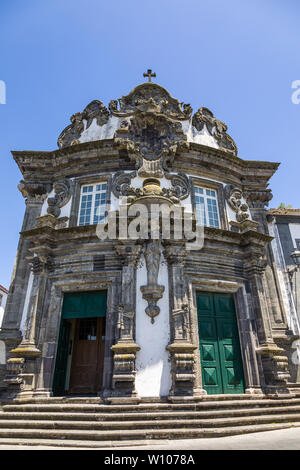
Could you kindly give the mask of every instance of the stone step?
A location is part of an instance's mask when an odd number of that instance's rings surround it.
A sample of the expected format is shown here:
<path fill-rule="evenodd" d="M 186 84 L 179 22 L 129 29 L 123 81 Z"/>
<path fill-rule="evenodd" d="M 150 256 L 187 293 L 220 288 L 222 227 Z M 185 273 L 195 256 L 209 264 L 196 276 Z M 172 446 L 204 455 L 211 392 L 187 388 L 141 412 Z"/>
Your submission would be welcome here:
<path fill-rule="evenodd" d="M 277 423 L 217 428 L 168 429 L 126 430 L 111 431 L 73 430 L 40 430 L 0 428 L 0 443 L 10 444 L 13 439 L 18 441 L 21 446 L 33 439 L 40 445 L 49 445 L 50 439 L 53 445 L 74 446 L 74 441 L 80 442 L 80 447 L 87 447 L 91 441 L 96 441 L 98 445 L 92 447 L 110 447 L 114 444 L 116 446 L 125 445 L 132 445 L 132 440 L 174 439 L 197 438 L 220 437 L 225 436 L 234 435 L 295 427 L 300 427 L 300 421 L 293 423 Z"/>
<path fill-rule="evenodd" d="M 114 412 L 118 413 L 142 411 L 163 411 L 167 412 L 184 410 L 188 411 L 197 410 L 234 409 L 238 408 L 261 407 L 280 406 L 280 407 L 300 405 L 300 398 L 280 399 L 273 399 L 263 398 L 265 399 L 247 400 L 237 400 L 233 399 L 226 401 L 214 401 L 206 400 L 195 403 L 146 403 L 122 405 L 93 404 L 84 402 L 80 403 L 49 403 L 39 404 L 35 403 L 21 404 L 12 403 L 3 405 L 2 409 L 5 411 L 28 412 L 83 412 L 87 413 Z"/>
<path fill-rule="evenodd" d="M 300 423 L 300 413 L 294 414 L 283 414 L 239 417 L 204 419 L 157 420 L 139 421 L 106 421 L 102 422 L 96 421 L 71 421 L 49 420 L 38 421 L 36 420 L 0 420 L 0 430 L 12 428 L 17 433 L 22 430 L 26 429 L 43 431 L 46 430 L 64 430 L 68 432 L 71 430 L 81 430 L 90 432 L 99 430 L 103 431 L 124 430 L 126 435 L 128 429 L 134 429 L 134 431 L 158 429 L 162 428 L 169 429 L 214 428 L 223 427 L 252 425 L 259 424 L 276 424 L 285 422 L 289 423 L 296 422 Z"/>
<path fill-rule="evenodd" d="M 211 419 L 220 417 L 227 418 L 239 416 L 253 416 L 277 414 L 283 413 L 287 414 L 300 412 L 300 405 L 280 407 L 259 407 L 236 409 L 231 409 L 207 411 L 176 411 L 168 412 L 162 411 L 142 412 L 138 410 L 134 413 L 106 413 L 102 412 L 96 413 L 64 412 L 12 412 L 8 411 L 0 412 L 0 422 L 3 420 L 42 420 L 85 421 L 112 421 L 114 420 L 127 422 L 133 419 L 137 421 L 142 420 L 144 421 L 158 419 L 162 420 L 167 419 L 172 419 L 176 420 L 181 419 Z"/>
<path fill-rule="evenodd" d="M 60 397 L 45 397 L 23 398 L 15 398 L 13 403 L 20 404 L 52 404 L 69 403 L 78 404 L 82 403 L 101 404 L 107 404 L 107 401 L 97 396 L 64 396 Z M 203 395 L 201 398 L 197 397 L 182 397 L 184 398 L 177 397 L 183 402 L 193 403 L 200 401 L 232 401 L 234 396 L 234 400 L 251 400 L 271 398 L 263 394 L 231 394 L 225 395 Z M 142 398 L 141 404 L 149 405 L 154 404 L 171 404 L 167 397 L 163 398 Z M 284 399 L 288 399 L 293 398 L 296 394 L 282 395 L 279 396 Z M 2 400 L 2 404 L 8 404 L 11 402 L 7 400 Z M 129 406 L 135 406 L 133 403 L 133 405 L 129 404 Z M 123 405 L 126 405 L 125 401 Z M 112 406 L 118 406 L 117 404 Z"/>

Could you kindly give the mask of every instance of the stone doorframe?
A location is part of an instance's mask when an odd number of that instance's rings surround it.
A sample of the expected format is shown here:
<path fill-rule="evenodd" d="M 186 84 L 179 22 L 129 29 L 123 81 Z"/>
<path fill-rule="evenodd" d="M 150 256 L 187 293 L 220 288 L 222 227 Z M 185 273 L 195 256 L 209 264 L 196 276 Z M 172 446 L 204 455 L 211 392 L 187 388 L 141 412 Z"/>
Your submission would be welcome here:
<path fill-rule="evenodd" d="M 196 299 L 197 292 L 205 292 L 233 294 L 234 300 L 241 351 L 244 375 L 245 383 L 245 394 L 263 394 L 261 386 L 264 384 L 264 378 L 263 371 L 260 359 L 256 352 L 258 342 L 256 329 L 254 315 L 248 301 L 244 284 L 239 282 L 209 279 L 194 277 L 190 277 L 189 282 L 190 297 L 192 301 L 191 309 L 191 315 L 193 343 L 198 345 L 195 355 L 195 383 L 197 394 L 207 394 L 202 385 L 201 364 L 199 343 L 197 304 Z"/>
<path fill-rule="evenodd" d="M 39 371 L 37 378 L 37 385 L 33 395 L 38 396 L 53 396 L 52 387 L 54 375 L 60 325 L 64 294 L 79 291 L 84 291 L 107 290 L 106 334 L 105 339 L 104 363 L 102 388 L 98 394 L 104 397 L 111 395 L 111 384 L 113 369 L 113 356 L 111 348 L 115 341 L 115 330 L 117 311 L 119 300 L 118 296 L 120 291 L 120 276 L 105 273 L 105 279 L 86 276 L 86 280 L 78 279 L 65 279 L 54 281 L 51 288 L 50 302 L 47 314 L 47 325 L 45 329 L 45 336 L 43 340 L 42 355 L 39 359 L 40 363 L 38 367 Z"/>

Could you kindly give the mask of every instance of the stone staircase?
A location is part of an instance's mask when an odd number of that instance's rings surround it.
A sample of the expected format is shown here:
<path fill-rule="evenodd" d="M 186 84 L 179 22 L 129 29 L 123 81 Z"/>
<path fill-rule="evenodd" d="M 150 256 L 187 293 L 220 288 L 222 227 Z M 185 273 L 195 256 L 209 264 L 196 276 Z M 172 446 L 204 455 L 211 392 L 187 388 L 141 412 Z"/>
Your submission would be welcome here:
<path fill-rule="evenodd" d="M 191 401 L 178 403 L 149 401 L 138 404 L 105 404 L 99 397 L 91 398 L 84 397 L 25 399 L 2 403 L 0 414 L 0 445 L 6 444 L 56 446 L 79 448 L 104 448 L 124 446 L 136 446 L 151 442 L 151 444 L 158 443 L 165 439 L 173 439 L 218 437 L 286 428 L 300 426 L 300 395 L 291 397 L 269 398 L 263 395 L 221 395 L 205 397 L 200 401 Z"/>

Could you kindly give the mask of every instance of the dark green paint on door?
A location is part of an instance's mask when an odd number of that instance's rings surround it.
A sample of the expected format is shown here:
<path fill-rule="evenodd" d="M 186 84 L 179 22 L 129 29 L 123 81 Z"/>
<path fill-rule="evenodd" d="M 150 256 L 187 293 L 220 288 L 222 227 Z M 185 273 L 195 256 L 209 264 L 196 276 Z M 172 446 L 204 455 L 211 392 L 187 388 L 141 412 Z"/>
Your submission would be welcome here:
<path fill-rule="evenodd" d="M 229 294 L 197 293 L 197 299 L 198 321 L 199 332 L 200 352 L 203 387 L 209 394 L 233 394 L 244 393 L 244 386 L 243 369 L 235 309 L 233 295 Z"/>
<path fill-rule="evenodd" d="M 69 350 L 70 333 L 71 329 L 71 324 L 66 320 L 62 320 L 60 330 L 59 336 L 57 353 L 53 384 L 53 396 L 60 396 L 65 394 L 65 387 L 66 377 L 67 365 Z"/>

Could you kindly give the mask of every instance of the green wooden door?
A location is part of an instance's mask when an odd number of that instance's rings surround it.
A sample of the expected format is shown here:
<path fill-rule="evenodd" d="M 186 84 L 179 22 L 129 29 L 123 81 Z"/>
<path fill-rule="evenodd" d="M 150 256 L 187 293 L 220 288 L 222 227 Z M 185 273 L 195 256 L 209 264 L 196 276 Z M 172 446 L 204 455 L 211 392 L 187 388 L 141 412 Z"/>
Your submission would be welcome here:
<path fill-rule="evenodd" d="M 233 296 L 229 294 L 197 293 L 197 299 L 198 321 L 199 332 L 200 352 L 203 387 L 209 394 L 231 394 L 244 393 L 244 386 L 243 369 L 237 324 Z"/>
<path fill-rule="evenodd" d="M 71 324 L 66 320 L 62 320 L 60 330 L 57 353 L 53 384 L 53 396 L 60 396 L 65 394 L 65 389 L 66 375 L 67 365 L 69 350 L 69 345 L 71 328 Z"/>

